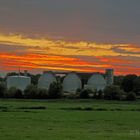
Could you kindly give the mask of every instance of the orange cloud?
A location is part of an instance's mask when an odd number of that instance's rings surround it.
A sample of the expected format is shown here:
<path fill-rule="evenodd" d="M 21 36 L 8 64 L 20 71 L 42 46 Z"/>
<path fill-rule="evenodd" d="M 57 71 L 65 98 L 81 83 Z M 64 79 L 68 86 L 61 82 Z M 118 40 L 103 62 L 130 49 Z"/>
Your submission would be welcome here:
<path fill-rule="evenodd" d="M 2 52 L 1 50 L 0 55 L 1 69 L 6 70 L 15 70 L 19 67 L 22 69 L 27 69 L 31 70 L 35 69 L 44 70 L 53 70 L 70 71 L 93 72 L 97 71 L 102 72 L 107 68 L 111 67 L 115 69 L 117 74 L 135 73 L 140 75 L 140 62 L 135 59 L 140 59 L 140 49 L 138 46 L 130 44 L 98 44 L 100 43 L 82 41 L 76 42 L 70 42 L 62 40 L 53 40 L 45 38 L 34 38 L 28 37 L 21 35 L 6 35 L 0 34 L 0 46 L 9 46 Z M 13 48 L 15 47 L 15 51 L 12 53 L 8 51 L 8 48 Z M 18 46 L 18 52 L 16 50 Z M 90 57 L 87 59 L 85 58 Z"/>
<path fill-rule="evenodd" d="M 139 72 L 140 68 L 133 67 L 129 66 L 124 66 L 125 62 L 132 63 L 134 62 L 130 60 L 130 61 L 119 59 L 121 58 L 110 58 L 98 57 L 99 61 L 100 59 L 100 63 L 98 62 L 88 62 L 81 60 L 77 58 L 74 58 L 62 56 L 47 55 L 41 54 L 30 54 L 18 55 L 10 53 L 4 54 L 6 53 L 0 53 L 0 59 L 1 65 L 5 68 L 3 69 L 8 68 L 8 70 L 17 70 L 20 66 L 21 70 L 27 69 L 30 70 L 36 69 L 45 70 L 54 70 L 71 71 L 90 72 L 94 72 L 96 71 L 103 72 L 105 68 L 113 67 L 117 72 L 115 73 L 118 74 L 131 73 L 135 71 L 136 74 L 140 74 Z M 118 63 L 119 63 L 119 65 L 115 65 Z"/>
<path fill-rule="evenodd" d="M 87 72 L 85 71 L 91 72 L 96 71 L 96 68 L 106 68 L 110 66 L 110 65 L 96 63 L 83 61 L 77 58 L 74 58 L 62 56 L 47 55 L 41 54 L 27 54 L 23 55 L 9 54 L 11 53 L 7 54 L 0 53 L 0 60 L 1 64 L 5 67 L 13 67 L 16 69 L 20 67 L 20 68 L 29 69 L 44 69 L 59 70 L 68 71 L 66 70 L 75 71 L 80 71 Z"/>
<path fill-rule="evenodd" d="M 52 40 L 45 38 L 33 38 L 25 37 L 21 35 L 6 35 L 0 34 L 0 44 L 9 45 L 16 45 L 20 47 L 20 46 L 24 46 L 28 51 L 32 52 L 36 52 L 49 54 L 58 55 L 78 55 L 97 56 L 106 56 L 110 55 L 112 56 L 116 56 L 120 55 L 127 56 L 128 54 L 121 52 L 114 51 L 113 48 L 119 48 L 125 51 L 132 51 L 130 52 L 140 51 L 138 47 L 137 46 L 133 46 L 130 44 L 100 44 L 93 42 L 87 42 L 83 41 L 77 42 L 71 42 L 60 40 Z M 139 56 L 139 54 L 130 54 L 133 56 Z"/>

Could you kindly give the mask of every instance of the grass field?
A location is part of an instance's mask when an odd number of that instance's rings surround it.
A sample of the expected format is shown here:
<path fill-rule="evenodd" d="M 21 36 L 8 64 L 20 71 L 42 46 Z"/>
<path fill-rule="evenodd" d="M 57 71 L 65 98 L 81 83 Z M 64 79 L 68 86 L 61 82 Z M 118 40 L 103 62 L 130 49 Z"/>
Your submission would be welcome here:
<path fill-rule="evenodd" d="M 0 100 L 0 140 L 140 140 L 140 101 L 133 102 L 109 101 L 85 100 L 61 100 L 57 101 L 25 100 Z"/>

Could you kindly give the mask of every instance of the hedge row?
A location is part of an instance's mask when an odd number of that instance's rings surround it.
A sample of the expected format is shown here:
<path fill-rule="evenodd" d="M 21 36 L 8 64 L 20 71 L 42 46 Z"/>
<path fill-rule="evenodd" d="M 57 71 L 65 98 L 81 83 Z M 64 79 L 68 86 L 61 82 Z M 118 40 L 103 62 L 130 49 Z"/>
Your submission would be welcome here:
<path fill-rule="evenodd" d="M 87 99 L 91 98 L 98 99 L 115 100 L 136 100 L 136 94 L 133 92 L 131 92 L 127 93 L 120 89 L 119 86 L 109 86 L 104 89 L 104 91 L 100 90 L 99 91 L 95 90 L 94 91 L 87 89 L 79 89 L 75 92 L 77 93 L 63 93 L 62 88 L 62 87 L 61 83 L 55 82 L 51 84 L 49 89 L 48 91 L 44 89 L 38 89 L 37 86 L 33 85 L 29 85 L 23 92 L 21 90 L 17 89 L 14 87 L 7 89 L 5 85 L 6 84 L 0 83 L 0 98 L 18 98 L 35 99 L 57 99 L 62 98 L 79 99 L 77 98 L 83 99 Z"/>

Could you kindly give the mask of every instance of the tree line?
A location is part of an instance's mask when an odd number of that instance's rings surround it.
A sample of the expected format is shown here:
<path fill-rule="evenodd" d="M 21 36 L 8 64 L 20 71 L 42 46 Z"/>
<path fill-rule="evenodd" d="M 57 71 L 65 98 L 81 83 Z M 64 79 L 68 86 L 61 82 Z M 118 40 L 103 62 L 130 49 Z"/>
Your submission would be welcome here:
<path fill-rule="evenodd" d="M 40 76 L 39 74 L 35 75 L 28 74 L 29 77 L 31 77 L 32 84 L 27 87 L 24 91 L 19 90 L 14 87 L 7 89 L 5 82 L 7 76 L 16 75 L 18 74 L 14 73 L 8 73 L 6 77 L 4 78 L 0 78 L 0 98 L 17 98 L 36 99 L 52 99 L 65 98 L 76 99 L 80 98 L 85 99 L 92 98 L 97 99 L 116 100 L 135 100 L 137 99 L 135 98 L 140 96 L 140 76 L 134 75 L 135 74 L 131 74 L 124 76 L 115 76 L 114 79 L 114 85 L 110 86 L 107 86 L 103 91 L 101 90 L 97 91 L 95 88 L 95 90 L 85 89 L 77 89 L 76 93 L 70 93 L 72 94 L 64 93 L 63 93 L 61 81 L 63 80 L 59 77 L 57 77 L 58 81 L 51 84 L 49 90 L 42 89 L 38 89 L 37 87 L 37 83 Z"/>

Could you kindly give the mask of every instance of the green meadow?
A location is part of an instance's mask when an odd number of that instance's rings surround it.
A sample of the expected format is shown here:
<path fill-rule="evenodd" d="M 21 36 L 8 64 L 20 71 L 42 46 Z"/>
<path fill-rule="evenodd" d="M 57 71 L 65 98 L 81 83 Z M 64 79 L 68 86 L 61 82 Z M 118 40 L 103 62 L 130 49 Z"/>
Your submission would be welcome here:
<path fill-rule="evenodd" d="M 0 140 L 140 140 L 140 101 L 131 102 L 121 101 L 115 101 L 93 100 L 10 100 L 4 99 L 0 101 Z"/>

